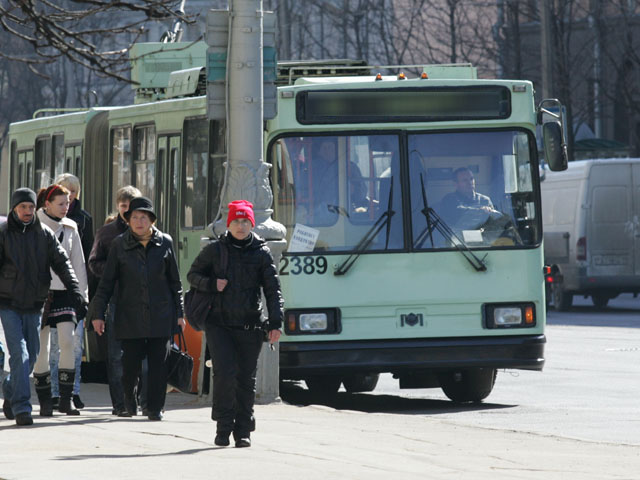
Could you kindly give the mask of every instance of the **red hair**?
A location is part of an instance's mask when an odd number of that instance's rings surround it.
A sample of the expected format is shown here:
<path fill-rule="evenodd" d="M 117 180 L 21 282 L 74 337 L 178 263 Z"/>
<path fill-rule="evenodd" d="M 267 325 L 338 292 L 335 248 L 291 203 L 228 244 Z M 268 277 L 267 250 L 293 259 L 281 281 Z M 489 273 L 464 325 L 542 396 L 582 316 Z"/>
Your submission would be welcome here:
<path fill-rule="evenodd" d="M 37 196 L 37 205 L 36 205 L 38 209 L 44 207 L 46 201 L 53 201 L 54 198 L 61 195 L 69 195 L 70 191 L 65 187 L 58 184 L 54 184 L 48 187 L 40 189 Z"/>

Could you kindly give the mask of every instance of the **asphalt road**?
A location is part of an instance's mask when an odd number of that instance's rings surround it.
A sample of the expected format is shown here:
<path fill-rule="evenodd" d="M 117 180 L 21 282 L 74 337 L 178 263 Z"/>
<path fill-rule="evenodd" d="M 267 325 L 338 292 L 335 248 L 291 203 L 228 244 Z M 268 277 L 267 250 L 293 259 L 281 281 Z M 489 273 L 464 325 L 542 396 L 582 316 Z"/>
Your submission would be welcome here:
<path fill-rule="evenodd" d="M 467 426 L 523 432 L 622 445 L 640 445 L 640 298 L 624 295 L 611 301 L 607 308 L 598 310 L 593 307 L 590 300 L 578 298 L 574 300 L 575 307 L 569 312 L 557 312 L 550 308 L 548 314 L 546 362 L 543 372 L 518 371 L 514 370 L 499 371 L 493 393 L 481 404 L 457 405 L 449 401 L 440 389 L 414 389 L 400 390 L 396 381 L 388 374 L 382 375 L 375 391 L 371 393 L 350 395 L 341 391 L 337 395 L 321 400 L 314 398 L 300 386 L 282 394 L 284 399 L 299 404 L 320 403 L 337 409 L 373 412 L 408 413 L 430 416 Z"/>

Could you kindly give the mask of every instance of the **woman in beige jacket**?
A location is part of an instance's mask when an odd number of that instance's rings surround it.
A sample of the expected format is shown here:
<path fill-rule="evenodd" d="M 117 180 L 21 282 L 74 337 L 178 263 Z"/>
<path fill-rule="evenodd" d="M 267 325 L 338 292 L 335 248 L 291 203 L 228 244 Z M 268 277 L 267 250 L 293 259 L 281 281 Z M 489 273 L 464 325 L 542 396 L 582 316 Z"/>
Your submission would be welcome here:
<path fill-rule="evenodd" d="M 71 401 L 75 375 L 74 344 L 75 327 L 78 321 L 71 293 L 67 291 L 58 276 L 51 272 L 52 278 L 49 295 L 42 318 L 40 339 L 41 349 L 34 368 L 35 388 L 39 399 L 41 416 L 53 416 L 53 408 L 51 394 L 51 378 L 49 368 L 49 338 L 51 328 L 57 328 L 60 351 L 58 377 L 60 394 L 59 411 L 68 415 L 79 415 L 79 411 L 72 407 Z M 41 223 L 52 230 L 69 256 L 81 290 L 88 301 L 88 285 L 83 251 L 76 222 L 66 217 L 69 206 L 69 190 L 60 185 L 54 184 L 38 193 L 37 214 Z"/>

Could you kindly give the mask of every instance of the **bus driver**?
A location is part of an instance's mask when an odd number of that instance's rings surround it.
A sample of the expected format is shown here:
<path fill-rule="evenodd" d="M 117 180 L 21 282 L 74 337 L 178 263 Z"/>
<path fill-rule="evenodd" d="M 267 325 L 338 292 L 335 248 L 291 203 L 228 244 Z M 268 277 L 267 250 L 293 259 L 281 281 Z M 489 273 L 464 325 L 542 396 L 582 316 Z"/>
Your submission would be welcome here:
<path fill-rule="evenodd" d="M 471 170 L 466 167 L 457 168 L 453 173 L 453 180 L 456 186 L 456 190 L 444 196 L 438 209 L 445 221 L 451 225 L 455 225 L 462 217 L 465 213 L 472 212 L 483 212 L 488 214 L 496 211 L 490 198 L 475 191 L 475 179 Z"/>

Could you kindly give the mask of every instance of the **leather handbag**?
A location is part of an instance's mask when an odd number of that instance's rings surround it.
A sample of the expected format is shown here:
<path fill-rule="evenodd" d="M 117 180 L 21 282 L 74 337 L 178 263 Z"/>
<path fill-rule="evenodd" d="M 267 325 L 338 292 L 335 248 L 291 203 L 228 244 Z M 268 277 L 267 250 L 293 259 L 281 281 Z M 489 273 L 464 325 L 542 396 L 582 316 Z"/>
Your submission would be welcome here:
<path fill-rule="evenodd" d="M 189 324 L 194 330 L 199 331 L 204 330 L 207 319 L 211 310 L 214 306 L 215 300 L 218 303 L 217 310 L 221 311 L 221 298 L 219 292 L 209 293 L 200 291 L 192 287 L 184 296 L 184 311 L 186 319 Z M 228 252 L 226 246 L 220 242 L 220 271 L 226 276 L 228 261 Z"/>
<path fill-rule="evenodd" d="M 193 359 L 186 351 L 186 342 L 184 338 L 184 333 L 181 331 L 178 338 L 178 344 L 172 343 L 166 362 L 168 371 L 167 384 L 184 393 L 190 393 L 192 385 Z"/>

